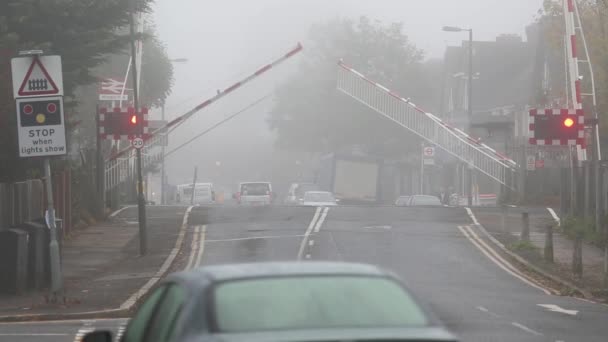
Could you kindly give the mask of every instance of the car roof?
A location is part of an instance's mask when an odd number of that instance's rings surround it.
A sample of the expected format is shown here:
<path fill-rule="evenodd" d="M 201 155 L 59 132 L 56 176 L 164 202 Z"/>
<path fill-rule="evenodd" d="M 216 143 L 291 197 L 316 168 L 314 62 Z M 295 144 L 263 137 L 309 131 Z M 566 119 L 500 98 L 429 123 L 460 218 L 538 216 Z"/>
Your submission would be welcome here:
<path fill-rule="evenodd" d="M 231 264 L 206 266 L 189 271 L 176 274 L 175 277 L 184 281 L 188 282 L 192 281 L 197 282 L 203 279 L 219 282 L 223 281 L 275 277 L 301 276 L 322 275 L 330 275 L 343 276 L 348 275 L 386 277 L 391 274 L 373 265 L 354 263 L 326 262 L 308 261 L 306 262 L 273 262 L 253 263 Z"/>
<path fill-rule="evenodd" d="M 332 194 L 332 192 L 326 191 L 306 191 L 305 194 L 310 194 L 308 193 L 315 194 Z"/>

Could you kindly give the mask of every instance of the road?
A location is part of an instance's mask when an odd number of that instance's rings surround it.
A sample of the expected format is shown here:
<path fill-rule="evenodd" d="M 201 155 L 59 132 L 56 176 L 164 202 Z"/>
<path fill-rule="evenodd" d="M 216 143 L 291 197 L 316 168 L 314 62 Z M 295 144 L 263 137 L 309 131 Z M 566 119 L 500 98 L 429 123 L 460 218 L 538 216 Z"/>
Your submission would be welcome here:
<path fill-rule="evenodd" d="M 214 264 L 244 262 L 288 260 L 329 260 L 373 263 L 392 270 L 405 279 L 409 287 L 431 306 L 432 310 L 464 341 L 605 341 L 608 334 L 608 307 L 572 298 L 549 295 L 545 290 L 520 278 L 497 254 L 485 247 L 486 243 L 464 209 L 452 208 L 337 207 L 328 209 L 322 208 L 289 207 L 245 208 L 227 207 L 195 208 L 190 215 L 188 232 L 184 250 L 177 264 L 177 269 Z M 0 341 L 73 341 L 80 329 L 103 325 L 117 329 L 124 321 L 64 322 L 0 325 Z"/>

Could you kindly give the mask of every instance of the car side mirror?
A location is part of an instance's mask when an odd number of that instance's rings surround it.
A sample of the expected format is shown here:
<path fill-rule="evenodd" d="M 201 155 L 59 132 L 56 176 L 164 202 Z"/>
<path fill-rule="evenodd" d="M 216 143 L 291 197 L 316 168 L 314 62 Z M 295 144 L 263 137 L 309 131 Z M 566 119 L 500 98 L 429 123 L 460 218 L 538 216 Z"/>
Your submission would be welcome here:
<path fill-rule="evenodd" d="M 112 342 L 112 333 L 108 331 L 95 331 L 88 333 L 83 337 L 81 341 L 84 342 Z"/>

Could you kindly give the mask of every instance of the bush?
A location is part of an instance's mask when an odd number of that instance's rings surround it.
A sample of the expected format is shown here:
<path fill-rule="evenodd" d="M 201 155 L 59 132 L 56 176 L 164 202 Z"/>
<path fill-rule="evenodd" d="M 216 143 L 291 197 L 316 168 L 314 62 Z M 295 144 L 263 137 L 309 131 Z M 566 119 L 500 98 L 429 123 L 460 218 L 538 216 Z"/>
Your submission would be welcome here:
<path fill-rule="evenodd" d="M 562 221 L 561 227 L 561 231 L 567 236 L 572 239 L 574 239 L 578 236 L 582 237 L 584 241 L 600 247 L 605 247 L 606 241 L 600 229 L 595 229 L 595 225 L 593 220 L 575 217 L 569 217 Z"/>

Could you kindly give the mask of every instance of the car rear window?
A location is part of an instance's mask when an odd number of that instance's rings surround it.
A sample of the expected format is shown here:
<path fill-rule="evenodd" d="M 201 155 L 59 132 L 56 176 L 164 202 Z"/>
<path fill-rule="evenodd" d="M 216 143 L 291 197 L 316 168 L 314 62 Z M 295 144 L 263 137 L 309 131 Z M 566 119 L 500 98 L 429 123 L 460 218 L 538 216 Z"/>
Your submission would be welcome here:
<path fill-rule="evenodd" d="M 247 332 L 302 329 L 385 327 L 411 327 L 428 325 L 429 321 L 422 310 L 400 284 L 390 279 L 379 277 L 347 276 L 312 276 L 302 277 L 265 278 L 252 280 L 242 280 L 223 283 L 214 288 L 213 295 L 216 329 L 220 332 Z"/>
<path fill-rule="evenodd" d="M 241 194 L 244 196 L 258 196 L 269 195 L 270 193 L 270 185 L 267 183 L 247 183 L 241 185 Z"/>

